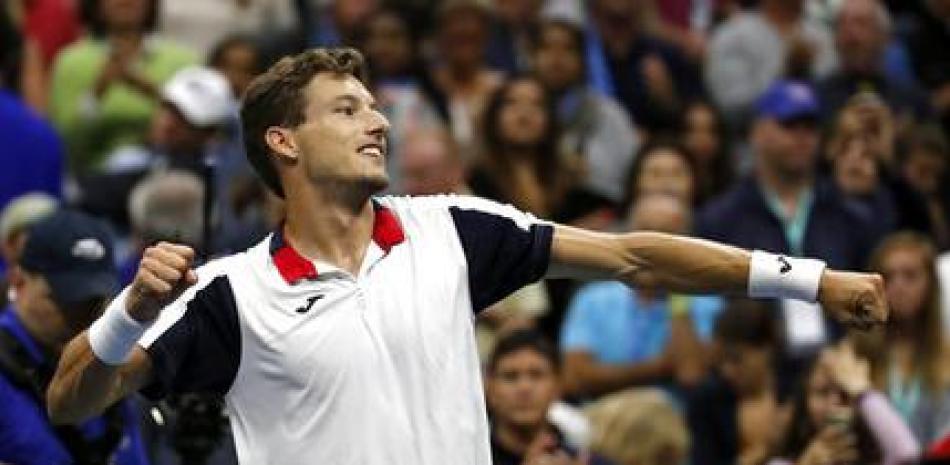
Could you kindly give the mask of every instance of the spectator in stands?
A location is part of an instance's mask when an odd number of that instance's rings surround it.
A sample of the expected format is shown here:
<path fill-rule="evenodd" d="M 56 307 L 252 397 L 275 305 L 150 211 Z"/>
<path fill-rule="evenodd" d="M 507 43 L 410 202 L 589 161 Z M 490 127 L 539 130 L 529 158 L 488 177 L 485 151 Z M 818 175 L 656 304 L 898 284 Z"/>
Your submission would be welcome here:
<path fill-rule="evenodd" d="M 816 171 L 816 159 L 819 139 L 817 127 L 818 103 L 813 92 L 806 84 L 792 81 L 777 81 L 759 100 L 757 106 L 758 116 L 752 129 L 751 140 L 755 164 L 753 173 L 727 192 L 704 207 L 697 220 L 697 233 L 702 237 L 716 239 L 745 248 L 821 258 L 833 266 L 848 269 L 863 269 L 871 244 L 861 218 L 849 209 L 827 183 L 819 181 Z"/>
<path fill-rule="evenodd" d="M 324 47 L 350 45 L 357 43 L 360 28 L 380 6 L 380 2 L 376 0 L 331 0 L 320 2 L 306 2 L 310 3 L 317 3 L 323 7 L 315 13 L 316 19 L 315 24 L 310 25 L 310 30 L 306 31 L 309 36 L 310 45 Z M 308 21 L 312 21 L 312 18 L 304 18 Z"/>
<path fill-rule="evenodd" d="M 890 39 L 891 20 L 887 9 L 877 0 L 845 0 L 841 6 L 835 21 L 835 42 L 839 64 L 837 69 L 818 83 L 817 90 L 821 100 L 824 119 L 828 121 L 834 118 L 852 96 L 859 92 L 874 92 L 881 96 L 898 120 L 918 120 L 928 117 L 931 113 L 926 95 L 916 88 L 914 83 L 905 77 L 895 75 L 886 69 L 885 55 Z"/>
<path fill-rule="evenodd" d="M 16 64 L 8 62 L 0 64 L 2 67 L 12 66 L 2 71 L 7 82 L 6 86 L 16 90 L 26 104 L 39 114 L 45 114 L 49 88 L 49 73 L 53 57 L 63 47 L 74 41 L 79 34 L 79 24 L 71 2 L 63 0 L 9 0 L 0 7 L 0 42 L 6 48 L 5 52 Z"/>
<path fill-rule="evenodd" d="M 402 188 L 401 193 L 409 195 L 466 194 L 469 190 L 465 183 L 465 168 L 449 133 L 443 128 L 433 127 L 428 129 L 422 128 L 409 132 L 404 136 L 402 152 L 398 162 Z"/>
<path fill-rule="evenodd" d="M 82 204 L 86 209 L 112 218 L 124 230 L 128 227 L 125 205 L 116 205 L 115 199 L 126 199 L 135 184 L 150 172 L 170 170 L 181 170 L 204 176 L 209 158 L 216 156 L 215 150 L 221 147 L 214 143 L 224 125 L 228 124 L 233 116 L 234 105 L 229 83 L 220 73 L 204 67 L 188 67 L 175 74 L 162 89 L 162 103 L 152 118 L 148 145 L 123 148 L 111 157 L 106 173 L 89 179 L 84 185 Z"/>
<path fill-rule="evenodd" d="M 530 330 L 516 330 L 501 339 L 489 358 L 485 379 L 486 397 L 492 421 L 492 462 L 496 465 L 593 465 L 602 462 L 575 460 L 578 451 L 568 443 L 558 428 L 549 421 L 550 411 L 560 397 L 559 379 L 560 367 L 556 350 L 537 333 Z"/>
<path fill-rule="evenodd" d="M 696 180 L 696 170 L 692 157 L 681 144 L 670 139 L 659 138 L 641 148 L 636 157 L 628 176 L 626 199 L 624 205 L 625 209 L 629 209 L 630 205 L 635 205 L 640 197 L 656 194 L 663 194 L 672 196 L 691 209 L 694 204 L 697 189 Z"/>
<path fill-rule="evenodd" d="M 930 240 L 918 233 L 902 232 L 886 238 L 872 256 L 871 269 L 882 274 L 891 315 L 885 327 L 878 331 L 853 335 L 857 348 L 871 360 L 873 385 L 885 392 L 922 446 L 926 447 L 950 432 L 950 354 L 941 322 L 940 297 L 935 266 L 936 252 Z"/>
<path fill-rule="evenodd" d="M 924 199 L 923 205 L 927 212 L 927 217 L 919 220 L 930 224 L 930 232 L 939 250 L 947 250 L 950 246 L 950 191 L 946 183 L 948 157 L 950 157 L 950 143 L 938 125 L 916 125 L 908 135 L 900 162 L 900 174 L 904 181 Z"/>
<path fill-rule="evenodd" d="M 947 26 L 950 21 L 950 0 L 922 0 L 923 8 L 914 29 L 909 35 L 907 42 L 916 74 L 923 86 L 930 92 L 932 105 L 942 119 L 945 130 L 950 129 L 950 48 L 946 44 L 950 43 L 950 30 Z"/>
<path fill-rule="evenodd" d="M 811 77 L 823 77 L 835 68 L 836 60 L 832 36 L 824 27 L 806 20 L 803 13 L 804 0 L 761 0 L 755 9 L 735 14 L 713 32 L 705 65 L 705 83 L 716 103 L 728 118 L 733 129 L 743 130 L 755 112 L 755 101 L 774 81 L 786 75 L 786 65 L 794 52 L 810 58 L 809 73 Z"/>
<path fill-rule="evenodd" d="M 482 121 L 490 96 L 503 84 L 503 75 L 487 66 L 485 54 L 490 20 L 489 12 L 479 4 L 470 0 L 447 2 L 440 7 L 437 18 L 436 42 L 439 62 L 433 71 L 433 79 L 438 89 L 445 97 L 448 110 L 450 129 L 464 155 L 470 159 L 475 149 L 479 131 L 478 123 Z"/>
<path fill-rule="evenodd" d="M 695 465 L 751 465 L 763 463 L 770 455 L 782 437 L 787 417 L 779 402 L 777 387 L 778 381 L 775 371 L 780 348 L 773 308 L 761 301 L 738 300 L 728 304 L 715 323 L 715 339 L 717 346 L 718 370 L 699 387 L 688 393 L 687 418 L 692 438 L 691 463 Z"/>
<path fill-rule="evenodd" d="M 722 307 L 721 298 L 709 296 L 670 296 L 664 289 L 644 285 L 634 290 L 617 282 L 591 283 L 581 288 L 572 301 L 561 332 L 561 349 L 564 355 L 566 393 L 581 397 L 596 397 L 633 386 L 652 385 L 667 385 L 671 381 L 680 385 L 694 384 L 705 375 L 707 361 L 704 356 L 704 346 L 712 333 L 712 323 Z M 650 230 L 681 234 L 689 230 L 690 212 L 683 202 L 669 195 L 655 193 L 641 197 L 632 210 L 629 227 L 633 230 Z"/>
<path fill-rule="evenodd" d="M 0 314 L 0 391 L 4 414 L 0 416 L 0 461 L 25 465 L 63 465 L 77 463 L 115 463 L 121 465 L 146 464 L 145 451 L 139 434 L 138 419 L 129 401 L 119 402 L 102 415 L 77 426 L 53 427 L 45 411 L 45 393 L 63 346 L 81 332 L 96 318 L 116 289 L 116 277 L 111 240 L 104 226 L 92 218 L 71 211 L 60 211 L 32 225 L 27 233 L 26 242 L 11 280 L 17 297 L 10 308 Z"/>
<path fill-rule="evenodd" d="M 519 77 L 508 82 L 493 95 L 484 113 L 485 149 L 477 161 L 469 179 L 469 184 L 474 194 L 510 204 L 541 217 L 560 221 L 571 220 L 561 215 L 569 191 L 576 186 L 576 162 L 560 151 L 557 143 L 559 137 L 552 99 L 548 95 L 539 81 L 530 77 Z"/>
<path fill-rule="evenodd" d="M 262 58 L 261 53 L 257 45 L 251 37 L 246 35 L 232 35 L 226 37 L 212 47 L 208 60 L 208 66 L 220 72 L 230 83 L 233 96 L 240 98 L 253 78 L 262 71 Z"/>
<path fill-rule="evenodd" d="M 852 463 L 872 465 L 908 465 L 916 462 L 921 453 L 920 447 L 910 430 L 884 395 L 872 388 L 868 362 L 856 356 L 850 344 L 843 344 L 839 347 L 825 349 L 804 378 L 794 397 L 789 427 L 778 457 L 769 461 L 769 465 L 816 465 L 832 463 Z"/>
<path fill-rule="evenodd" d="M 701 91 L 701 83 L 697 73 L 675 46 L 647 33 L 644 28 L 644 2 L 636 0 L 593 0 L 589 3 L 590 25 L 586 49 L 589 80 L 592 86 L 601 92 L 618 100 L 627 111 L 636 125 L 650 132 L 663 129 L 676 123 L 684 103 L 698 96 Z"/>
<path fill-rule="evenodd" d="M 553 93 L 557 104 L 557 119 L 563 130 L 563 145 L 567 151 L 581 155 L 585 165 L 583 185 L 584 192 L 589 193 L 591 204 L 613 207 L 623 203 L 625 175 L 629 170 L 639 143 L 639 137 L 626 113 L 615 100 L 600 93 L 587 85 L 584 57 L 585 43 L 583 31 L 572 23 L 562 20 L 546 20 L 541 22 L 533 39 L 533 61 L 535 74 L 549 92 Z"/>
<path fill-rule="evenodd" d="M 199 251 L 203 248 L 204 202 L 204 185 L 202 179 L 195 175 L 184 171 L 172 171 L 152 174 L 136 185 L 128 199 L 128 210 L 131 223 L 131 252 L 119 265 L 119 283 L 124 286 L 131 283 L 141 261 L 143 251 L 148 247 L 160 241 L 180 243 Z"/>
<path fill-rule="evenodd" d="M 141 143 L 147 133 L 149 122 L 159 103 L 161 86 L 178 70 L 197 61 L 197 57 L 190 51 L 160 36 L 152 35 L 156 25 L 159 0 L 94 0 L 83 3 L 85 20 L 90 34 L 65 49 L 57 56 L 54 66 L 50 99 L 50 117 L 66 141 L 70 172 L 75 175 L 99 172 L 104 165 L 107 155 L 122 145 Z"/>
<path fill-rule="evenodd" d="M 686 463 L 690 441 L 684 420 L 665 392 L 658 389 L 642 388 L 614 393 L 596 401 L 585 409 L 591 421 L 591 450 L 608 459 L 615 465 L 669 465 Z"/>
<path fill-rule="evenodd" d="M 221 41 L 234 34 L 246 34 L 264 43 L 282 40 L 290 32 L 297 33 L 298 24 L 293 0 L 163 0 L 160 12 L 160 32 L 167 37 L 173 37 L 181 43 L 186 44 L 200 57 L 208 56 Z"/>
<path fill-rule="evenodd" d="M 56 197 L 62 196 L 65 151 L 61 140 L 51 125 L 26 105 L 8 80 L 10 75 L 0 72 L 0 148 L 0 209 L 17 196 L 33 191 L 45 192 Z M 3 44 L 0 48 L 0 66 L 19 59 L 14 47 L 8 46 L 7 37 L 0 37 Z M 0 10 L 0 24 L 4 14 Z"/>
<path fill-rule="evenodd" d="M 26 241 L 26 230 L 34 223 L 52 214 L 59 207 L 59 200 L 45 193 L 34 192 L 22 195 L 8 203 L 0 212 L 0 307 L 4 307 L 15 299 L 15 293 L 9 286 L 9 264 L 16 264 Z"/>
<path fill-rule="evenodd" d="M 929 232 L 930 224 L 923 197 L 915 193 L 907 184 L 892 176 L 893 171 L 895 144 L 894 139 L 895 123 L 885 103 L 873 94 L 859 94 L 851 99 L 840 111 L 832 128 L 826 148 L 826 156 L 831 163 L 833 182 L 843 199 L 872 229 L 871 235 L 875 243 L 886 234 L 899 229 L 911 229 L 923 232 Z"/>
<path fill-rule="evenodd" d="M 726 125 L 721 114 L 706 100 L 696 100 L 687 105 L 683 113 L 678 137 L 687 151 L 692 157 L 695 168 L 695 204 L 701 206 L 708 200 L 726 191 L 732 184 L 736 176 L 735 162 Z"/>
<path fill-rule="evenodd" d="M 493 0 L 493 6 L 486 57 L 487 62 L 490 67 L 510 75 L 527 72 L 531 66 L 531 35 L 538 25 L 541 10 L 545 3 L 543 0 Z"/>
<path fill-rule="evenodd" d="M 366 22 L 361 41 L 361 47 L 366 57 L 370 75 L 370 81 L 377 104 L 390 123 L 386 160 L 390 177 L 389 191 L 398 192 L 403 190 L 401 173 L 397 166 L 400 162 L 403 140 L 408 133 L 444 124 L 447 118 L 444 97 L 436 91 L 420 54 L 418 38 L 404 14 L 394 8 L 384 7 L 371 15 Z"/>

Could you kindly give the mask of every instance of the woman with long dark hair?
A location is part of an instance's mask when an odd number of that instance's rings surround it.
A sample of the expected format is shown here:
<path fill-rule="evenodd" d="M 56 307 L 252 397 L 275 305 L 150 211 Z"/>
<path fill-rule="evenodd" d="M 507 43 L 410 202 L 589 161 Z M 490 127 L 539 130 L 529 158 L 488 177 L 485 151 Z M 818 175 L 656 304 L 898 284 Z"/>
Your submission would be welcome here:
<path fill-rule="evenodd" d="M 768 465 L 813 465 L 836 464 L 894 465 L 915 463 L 920 454 L 920 447 L 907 426 L 883 394 L 872 389 L 869 364 L 856 356 L 852 347 L 846 343 L 839 347 L 825 350 L 807 373 L 794 398 L 791 419 L 784 444 L 780 448 L 779 457 L 770 461 Z"/>
<path fill-rule="evenodd" d="M 569 192 L 576 182 L 574 162 L 558 150 L 558 130 L 553 108 L 553 102 L 537 79 L 529 76 L 520 76 L 510 80 L 492 96 L 486 109 L 484 120 L 484 149 L 476 164 L 470 179 L 471 190 L 477 195 L 508 203 L 541 217 L 562 221 L 572 219 L 563 217 L 562 210 Z"/>

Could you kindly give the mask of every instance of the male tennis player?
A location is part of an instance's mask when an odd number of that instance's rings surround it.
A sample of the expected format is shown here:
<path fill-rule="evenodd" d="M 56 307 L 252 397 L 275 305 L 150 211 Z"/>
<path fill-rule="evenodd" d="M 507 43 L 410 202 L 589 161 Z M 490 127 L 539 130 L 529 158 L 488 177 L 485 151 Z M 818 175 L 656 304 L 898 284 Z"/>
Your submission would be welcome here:
<path fill-rule="evenodd" d="M 842 321 L 864 325 L 884 320 L 886 313 L 879 276 L 832 271 L 818 261 L 747 251 L 706 241 L 647 232 L 614 235 L 586 231 L 537 220 L 510 207 L 475 198 L 447 196 L 411 198 L 371 197 L 388 185 L 385 167 L 387 123 L 364 84 L 362 56 L 350 49 L 316 49 L 280 61 L 249 86 L 241 113 L 248 157 L 266 184 L 287 201 L 284 225 L 252 249 L 192 269 L 193 250 L 165 242 L 147 249 L 134 282 L 118 296 L 91 328 L 68 344 L 48 393 L 48 410 L 55 422 L 76 422 L 95 414 L 135 390 L 154 398 L 172 393 L 201 391 L 224 395 L 241 464 L 490 465 L 489 431 L 472 327 L 473 315 L 520 287 L 545 276 L 618 279 L 635 286 L 649 275 L 670 290 L 747 293 L 755 297 L 782 297 L 818 301 Z"/>

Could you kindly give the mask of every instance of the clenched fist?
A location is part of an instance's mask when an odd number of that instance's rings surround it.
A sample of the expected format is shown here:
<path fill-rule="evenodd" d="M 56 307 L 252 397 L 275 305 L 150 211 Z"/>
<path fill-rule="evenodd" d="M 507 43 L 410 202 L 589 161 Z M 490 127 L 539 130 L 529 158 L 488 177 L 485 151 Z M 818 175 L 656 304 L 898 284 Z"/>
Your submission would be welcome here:
<path fill-rule="evenodd" d="M 823 274 L 821 279 L 818 298 L 824 309 L 843 324 L 865 330 L 876 324 L 882 324 L 887 320 L 888 310 L 884 292 L 883 278 L 877 274 L 872 274 L 838 271 L 827 269 Z"/>
<path fill-rule="evenodd" d="M 144 250 L 140 266 L 130 287 L 126 302 L 127 313 L 135 320 L 145 322 L 155 319 L 162 308 L 175 300 L 188 288 L 198 282 L 196 272 L 191 268 L 195 255 L 194 250 L 187 246 L 162 242 Z"/>

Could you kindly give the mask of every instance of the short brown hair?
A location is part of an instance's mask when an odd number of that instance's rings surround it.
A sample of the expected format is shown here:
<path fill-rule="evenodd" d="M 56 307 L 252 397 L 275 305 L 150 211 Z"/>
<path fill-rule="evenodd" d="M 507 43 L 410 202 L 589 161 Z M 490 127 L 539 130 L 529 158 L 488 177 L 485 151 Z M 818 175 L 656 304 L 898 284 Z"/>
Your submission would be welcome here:
<path fill-rule="evenodd" d="M 241 113 L 241 119 L 245 149 L 248 160 L 267 187 L 280 197 L 284 198 L 284 191 L 270 156 L 270 151 L 263 136 L 269 127 L 276 126 L 292 128 L 304 122 L 305 97 L 302 91 L 317 74 L 324 72 L 351 75 L 366 83 L 364 60 L 359 52 L 351 48 L 316 48 L 282 59 L 252 81 L 245 93 Z"/>

